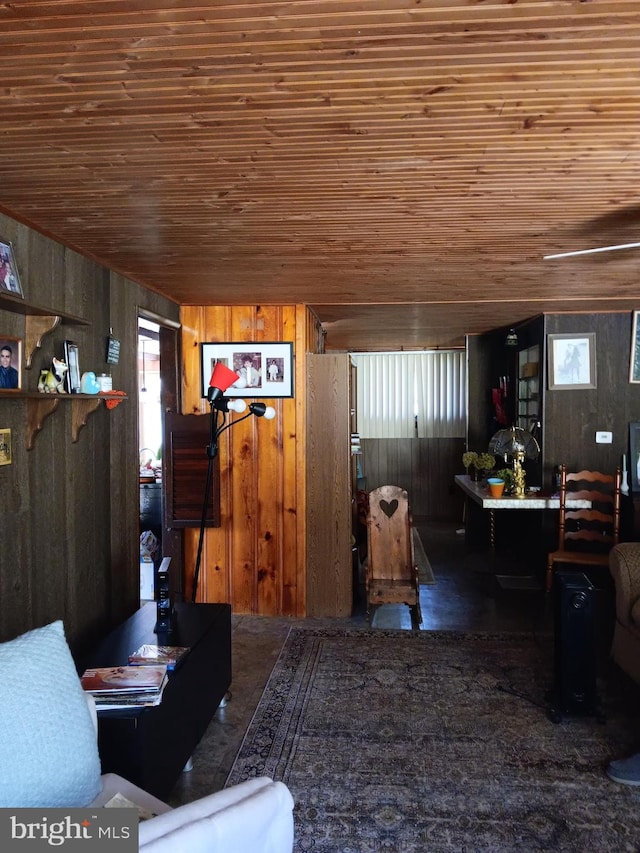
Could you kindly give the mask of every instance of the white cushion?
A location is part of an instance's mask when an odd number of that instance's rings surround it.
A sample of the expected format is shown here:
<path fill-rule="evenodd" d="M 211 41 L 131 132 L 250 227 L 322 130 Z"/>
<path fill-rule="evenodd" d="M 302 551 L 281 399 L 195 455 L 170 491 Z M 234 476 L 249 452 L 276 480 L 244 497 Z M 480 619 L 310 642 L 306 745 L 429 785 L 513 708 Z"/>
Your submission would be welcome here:
<path fill-rule="evenodd" d="M 215 793 L 141 823 L 139 829 L 139 853 L 206 853 L 291 853 L 294 839 L 293 800 L 288 788 L 281 782 L 275 782 L 267 777 L 258 777 Z"/>
<path fill-rule="evenodd" d="M 58 621 L 28 632 L 0 646 L 0 807 L 82 807 L 90 803 L 100 791 L 100 763 L 94 727 L 73 659 L 66 641 L 62 621 Z"/>

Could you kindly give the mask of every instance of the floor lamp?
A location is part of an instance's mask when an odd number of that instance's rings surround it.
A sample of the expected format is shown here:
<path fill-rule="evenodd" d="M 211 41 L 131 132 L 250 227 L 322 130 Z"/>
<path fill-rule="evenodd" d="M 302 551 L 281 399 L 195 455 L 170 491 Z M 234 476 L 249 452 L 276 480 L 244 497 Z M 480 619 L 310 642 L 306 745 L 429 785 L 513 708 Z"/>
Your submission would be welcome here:
<path fill-rule="evenodd" d="M 238 423 L 252 416 L 263 417 L 268 420 L 273 419 L 276 414 L 275 409 L 261 402 L 249 403 L 247 414 L 233 420 L 226 420 L 229 412 L 243 413 L 248 408 L 244 400 L 237 398 L 231 399 L 223 395 L 230 386 L 241 387 L 241 376 L 219 361 L 215 365 L 210 380 L 207 397 L 210 408 L 209 442 L 206 448 L 208 462 L 195 568 L 192 595 L 192 602 L 196 601 L 207 512 L 213 478 L 214 460 L 218 453 L 219 438 L 221 433 Z"/>

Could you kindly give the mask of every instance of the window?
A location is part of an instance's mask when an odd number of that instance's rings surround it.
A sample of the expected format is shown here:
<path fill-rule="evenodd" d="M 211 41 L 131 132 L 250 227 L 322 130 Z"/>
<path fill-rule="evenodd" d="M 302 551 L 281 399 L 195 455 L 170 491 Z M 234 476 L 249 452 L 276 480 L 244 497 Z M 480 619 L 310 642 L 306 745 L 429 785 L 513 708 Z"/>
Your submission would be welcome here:
<path fill-rule="evenodd" d="M 357 370 L 357 418 L 358 432 L 362 438 L 449 437 L 464 437 L 466 428 L 467 377 L 465 352 L 460 350 L 402 353 L 361 353 L 351 355 L 352 362 Z"/>

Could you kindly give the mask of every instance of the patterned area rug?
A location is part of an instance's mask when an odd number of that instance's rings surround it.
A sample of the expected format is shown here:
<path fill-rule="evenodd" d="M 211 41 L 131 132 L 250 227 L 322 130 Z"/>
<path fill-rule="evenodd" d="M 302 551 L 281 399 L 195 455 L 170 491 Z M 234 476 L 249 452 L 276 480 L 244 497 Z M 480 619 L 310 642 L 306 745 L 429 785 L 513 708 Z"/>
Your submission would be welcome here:
<path fill-rule="evenodd" d="M 638 707 L 626 699 L 601 696 L 607 724 L 586 716 L 565 718 L 556 725 L 547 718 L 543 699 L 551 678 L 552 650 L 539 648 L 530 636 L 328 629 L 292 629 L 270 678 L 226 784 L 265 774 L 286 782 L 295 800 L 296 852 L 371 853 L 378 850 L 405 853 L 532 851 L 640 851 L 640 790 L 611 783 L 603 773 L 608 760 L 628 753 L 639 733 Z"/>

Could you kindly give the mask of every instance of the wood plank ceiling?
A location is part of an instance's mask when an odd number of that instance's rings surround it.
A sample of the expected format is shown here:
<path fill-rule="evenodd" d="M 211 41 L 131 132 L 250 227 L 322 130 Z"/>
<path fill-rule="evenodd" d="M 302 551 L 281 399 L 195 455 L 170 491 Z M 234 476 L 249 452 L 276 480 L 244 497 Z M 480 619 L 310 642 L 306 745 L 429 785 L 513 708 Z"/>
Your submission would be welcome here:
<path fill-rule="evenodd" d="M 465 334 L 516 323 L 544 311 L 599 311 L 639 309 L 640 248 L 544 262 L 544 254 L 640 240 L 640 4 L 635 0 L 500 0 L 297 0 L 292 3 L 242 0 L 88 0 L 0 3 L 0 207 L 7 213 L 183 304 L 308 303 L 325 324 L 327 349 L 384 349 L 462 345 Z"/>

